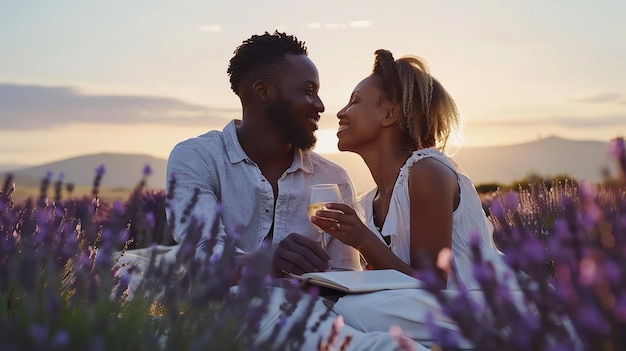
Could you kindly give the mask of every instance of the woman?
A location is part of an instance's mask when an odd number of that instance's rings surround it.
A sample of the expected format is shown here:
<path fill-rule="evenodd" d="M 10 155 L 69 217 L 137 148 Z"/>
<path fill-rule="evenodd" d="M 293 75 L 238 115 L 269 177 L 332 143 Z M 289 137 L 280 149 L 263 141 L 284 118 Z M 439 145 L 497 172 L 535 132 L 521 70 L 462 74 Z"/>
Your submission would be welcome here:
<path fill-rule="evenodd" d="M 358 249 L 372 269 L 394 269 L 413 275 L 426 264 L 436 268 L 443 287 L 453 288 L 454 281 L 445 269 L 450 265 L 440 263 L 450 251 L 458 269 L 457 278 L 470 289 L 477 287 L 471 271 L 472 263 L 469 245 L 474 235 L 485 257 L 502 268 L 506 269 L 492 239 L 492 228 L 483 211 L 479 197 L 470 179 L 459 171 L 457 165 L 442 153 L 449 135 L 458 124 L 459 117 L 455 103 L 440 83 L 429 74 L 423 61 L 416 57 L 404 57 L 395 61 L 390 51 L 378 50 L 372 74 L 360 82 L 354 90 L 347 105 L 337 115 L 339 119 L 338 146 L 341 151 L 350 151 L 361 155 L 371 172 L 377 187 L 362 195 L 359 201 L 365 212 L 366 225 L 359 219 L 354 209 L 342 204 L 329 204 L 328 208 L 343 212 L 321 211 L 312 218 L 313 222 L 341 241 Z"/>
<path fill-rule="evenodd" d="M 395 60 L 389 51 L 377 50 L 373 72 L 356 86 L 347 105 L 339 113 L 338 146 L 341 151 L 350 151 L 359 154 L 368 166 L 376 184 L 375 188 L 361 196 L 359 203 L 364 211 L 366 224 L 361 221 L 355 210 L 344 204 L 327 204 L 328 209 L 342 212 L 320 210 L 310 220 L 340 241 L 357 248 L 371 269 L 395 269 L 411 275 L 424 268 L 435 268 L 442 288 L 452 293 L 457 289 L 456 280 L 472 291 L 480 288 L 474 277 L 470 242 L 477 239 L 483 258 L 492 263 L 500 280 L 508 277 L 510 286 L 515 289 L 513 274 L 503 274 L 510 270 L 504 263 L 493 242 L 491 226 L 483 211 L 479 197 L 469 178 L 460 172 L 456 164 L 443 154 L 447 139 L 459 122 L 459 115 L 454 101 L 438 81 L 431 76 L 422 60 L 411 56 Z M 386 330 L 393 324 L 398 325 L 422 342 L 430 333 L 425 327 L 427 314 L 435 315 L 440 325 L 455 331 L 454 324 L 438 312 L 438 305 L 427 291 L 415 289 L 406 289 L 359 295 L 350 295 L 340 299 L 334 306 L 335 311 L 343 315 L 346 324 L 364 331 Z M 450 270 L 450 257 L 457 267 L 453 274 Z M 483 295 L 477 291 L 477 301 Z"/>

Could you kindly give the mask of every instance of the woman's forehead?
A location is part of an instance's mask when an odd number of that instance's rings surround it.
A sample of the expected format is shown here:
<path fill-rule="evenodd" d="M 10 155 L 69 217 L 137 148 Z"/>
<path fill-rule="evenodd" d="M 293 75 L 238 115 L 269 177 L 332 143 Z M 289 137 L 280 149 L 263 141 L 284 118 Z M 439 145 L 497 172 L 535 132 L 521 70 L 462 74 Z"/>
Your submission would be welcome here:
<path fill-rule="evenodd" d="M 354 90 L 354 92 L 371 92 L 375 90 L 378 90 L 378 79 L 374 75 L 370 75 L 362 80 L 362 81 L 358 83 Z"/>

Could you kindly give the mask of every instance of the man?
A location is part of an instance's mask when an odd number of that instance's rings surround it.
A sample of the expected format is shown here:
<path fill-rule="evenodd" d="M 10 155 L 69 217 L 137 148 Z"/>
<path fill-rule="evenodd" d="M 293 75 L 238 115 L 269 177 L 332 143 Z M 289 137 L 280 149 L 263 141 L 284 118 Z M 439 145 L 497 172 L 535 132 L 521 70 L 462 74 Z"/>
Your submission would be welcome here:
<path fill-rule="evenodd" d="M 360 269 L 358 252 L 336 240 L 331 242 L 326 251 L 319 245 L 320 235 L 310 222 L 307 213 L 311 185 L 326 183 L 337 183 L 346 203 L 354 204 L 354 190 L 346 170 L 311 151 L 316 141 L 315 132 L 324 106 L 318 95 L 319 79 L 317 69 L 307 55 L 307 48 L 293 36 L 278 32 L 266 34 L 254 35 L 237 48 L 227 70 L 232 89 L 242 102 L 242 120 L 233 120 L 221 131 L 211 131 L 198 137 L 181 142 L 173 149 L 168 160 L 167 175 L 175 181 L 172 204 L 167 216 L 177 219 L 173 234 L 178 243 L 184 239 L 186 226 L 180 221 L 193 198 L 195 202 L 190 214 L 205 223 L 203 237 L 198 246 L 198 253 L 202 254 L 210 233 L 216 211 L 220 207 L 218 242 L 213 254 L 219 254 L 226 236 L 237 237 L 238 261 L 243 262 L 261 249 L 264 241 L 273 246 L 272 274 L 280 277 L 284 271 L 300 274 L 313 271 L 325 271 L 330 267 L 331 257 L 333 266 L 350 269 Z"/>

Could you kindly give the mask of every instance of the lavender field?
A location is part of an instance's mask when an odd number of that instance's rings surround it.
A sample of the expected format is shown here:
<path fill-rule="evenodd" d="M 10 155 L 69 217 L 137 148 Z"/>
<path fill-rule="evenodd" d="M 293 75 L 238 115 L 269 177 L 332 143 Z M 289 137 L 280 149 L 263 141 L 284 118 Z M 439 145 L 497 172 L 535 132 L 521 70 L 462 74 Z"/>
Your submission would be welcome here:
<path fill-rule="evenodd" d="M 258 322 L 266 311 L 267 292 L 263 287 L 272 279 L 269 274 L 269 253 L 243 268 L 237 295 L 231 293 L 230 286 L 237 278 L 234 262 L 235 242 L 228 242 L 222 256 L 210 261 L 199 261 L 193 254 L 202 226 L 193 218 L 187 218 L 189 234 L 176 253 L 174 263 L 160 264 L 152 257 L 138 287 L 129 290 L 132 276 L 141 268 L 116 264 L 116 257 L 127 250 L 173 245 L 165 212 L 168 201 L 164 191 L 145 189 L 145 182 L 151 173 L 148 167 L 137 187 L 125 201 L 108 202 L 99 198 L 99 183 L 106 174 L 103 167 L 96 169 L 92 196 L 63 198 L 67 185 L 44 178 L 40 196 L 19 202 L 12 200 L 13 180 L 7 176 L 0 193 L 0 350 L 271 350 L 277 347 L 257 343 Z M 626 350 L 626 155 L 623 137 L 612 142 L 614 159 L 622 173 L 618 177 L 596 185 L 568 180 L 532 183 L 518 190 L 497 192 L 487 207 L 495 228 L 494 238 L 509 264 L 514 268 L 531 312 L 518 310 L 508 291 L 500 286 L 491 267 L 481 260 L 480 251 L 474 251 L 476 277 L 480 280 L 488 304 L 480 311 L 462 295 L 450 300 L 435 289 L 431 289 L 447 314 L 458 323 L 464 335 L 479 350 Z M 458 340 L 433 326 L 432 332 L 440 350 L 458 350 Z M 299 349 L 305 321 L 291 324 L 290 341 L 277 349 Z M 289 319 L 289 305 L 299 302 L 287 293 L 285 313 Z M 341 339 L 321 349 L 341 349 Z"/>

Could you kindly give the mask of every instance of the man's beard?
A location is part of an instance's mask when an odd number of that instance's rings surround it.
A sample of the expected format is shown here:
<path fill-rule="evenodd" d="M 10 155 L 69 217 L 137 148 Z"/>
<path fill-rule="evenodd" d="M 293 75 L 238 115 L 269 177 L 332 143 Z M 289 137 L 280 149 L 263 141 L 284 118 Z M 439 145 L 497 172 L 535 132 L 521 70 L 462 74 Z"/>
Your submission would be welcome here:
<path fill-rule="evenodd" d="M 278 97 L 271 106 L 268 107 L 267 114 L 269 120 L 278 130 L 284 140 L 289 143 L 302 150 L 309 150 L 316 144 L 316 137 L 306 128 L 305 124 L 308 120 L 298 120 L 292 105 L 289 101 L 281 97 Z"/>

